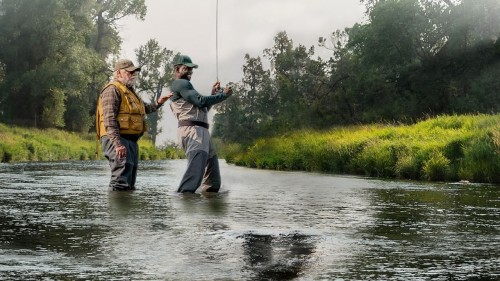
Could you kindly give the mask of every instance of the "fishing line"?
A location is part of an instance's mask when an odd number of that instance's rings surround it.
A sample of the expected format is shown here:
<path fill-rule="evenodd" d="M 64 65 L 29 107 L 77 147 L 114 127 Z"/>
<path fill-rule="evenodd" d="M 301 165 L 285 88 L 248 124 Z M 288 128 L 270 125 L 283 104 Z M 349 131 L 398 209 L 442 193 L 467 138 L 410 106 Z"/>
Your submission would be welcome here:
<path fill-rule="evenodd" d="M 219 81 L 218 76 L 218 0 L 216 0 L 216 27 L 215 25 L 216 31 L 216 79 L 217 83 Z"/>

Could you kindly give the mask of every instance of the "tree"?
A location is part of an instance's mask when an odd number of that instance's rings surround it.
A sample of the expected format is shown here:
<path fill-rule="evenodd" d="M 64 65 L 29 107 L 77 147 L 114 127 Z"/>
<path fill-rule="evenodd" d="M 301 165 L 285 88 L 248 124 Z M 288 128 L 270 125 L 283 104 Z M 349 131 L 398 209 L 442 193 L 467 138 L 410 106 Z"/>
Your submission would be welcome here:
<path fill-rule="evenodd" d="M 347 48 L 351 28 L 347 28 L 343 30 L 337 30 L 331 34 L 329 39 L 322 37 L 319 38 L 319 46 L 328 49 L 332 51 L 332 56 L 326 63 L 327 80 L 325 84 L 326 89 L 321 91 L 312 107 L 313 112 L 317 113 L 317 119 L 323 121 L 321 125 L 326 128 L 334 124 L 347 124 L 358 123 L 360 119 L 357 113 L 357 106 L 359 102 L 355 96 L 356 92 L 351 89 L 354 84 L 350 82 L 355 78 L 356 64 L 356 58 L 353 54 L 353 50 Z"/>
<path fill-rule="evenodd" d="M 95 30 L 92 42 L 94 49 L 102 58 L 106 59 L 109 54 L 117 54 L 122 41 L 117 28 L 116 23 L 121 19 L 131 15 L 135 15 L 139 19 L 143 21 L 147 12 L 147 8 L 145 4 L 145 0 L 96 0 L 95 4 L 93 7 L 93 15 L 95 18 Z"/>
<path fill-rule="evenodd" d="M 447 39 L 445 47 L 438 55 L 440 65 L 448 75 L 448 83 L 442 88 L 449 100 L 447 111 L 461 113 L 483 109 L 478 112 L 488 112 L 497 107 L 491 102 L 496 99 L 489 99 L 496 93 L 489 93 L 478 87 L 476 81 L 489 82 L 485 84 L 485 88 L 492 88 L 488 85 L 496 82 L 489 79 L 485 80 L 481 75 L 490 76 L 491 70 L 498 66 L 499 59 L 494 50 L 500 34 L 500 1 L 496 0 L 464 0 L 448 9 L 444 17 L 447 31 Z"/>
<path fill-rule="evenodd" d="M 499 0 L 451 0 L 447 1 L 429 0 L 386 0 L 384 1 L 363 1 L 369 5 L 369 22 L 362 25 L 358 24 L 349 29 L 349 42 L 346 47 L 353 55 L 353 66 L 348 84 L 353 86 L 348 95 L 359 101 L 358 115 L 364 116 L 360 121 L 367 122 L 377 120 L 397 120 L 421 118 L 427 115 L 474 112 L 497 108 L 490 103 L 493 99 L 485 97 L 493 96 L 480 89 L 474 81 L 486 81 L 476 76 L 494 77 L 492 70 L 499 59 L 494 54 L 494 45 L 498 40 L 500 21 Z M 489 68 L 488 72 L 482 71 Z"/>
<path fill-rule="evenodd" d="M 137 88 L 140 93 L 145 93 L 152 102 L 156 101 L 161 96 L 163 91 L 173 80 L 173 63 L 174 53 L 166 48 L 162 48 L 156 40 L 150 39 L 147 43 L 136 50 L 137 62 L 142 67 L 138 81 Z M 159 120 L 161 120 L 161 111 L 148 115 L 148 122 L 149 126 L 148 131 L 152 141 L 156 144 L 156 137 L 161 131 L 158 127 Z"/>
<path fill-rule="evenodd" d="M 271 129 L 276 110 L 276 97 L 273 91 L 273 83 L 270 77 L 270 71 L 263 68 L 261 57 L 253 58 L 246 54 L 245 59 L 246 63 L 243 67 L 243 72 L 244 76 L 241 82 L 233 86 L 234 95 L 223 103 L 216 105 L 217 112 L 214 118 L 214 126 L 213 135 L 226 141 L 231 141 L 245 143 L 257 138 L 275 132 Z"/>
<path fill-rule="evenodd" d="M 142 19 L 147 11 L 143 0 L 39 0 L 25 1 L 5 0 L 0 2 L 0 120 L 25 125 L 43 127 L 61 127 L 72 130 L 86 132 L 93 123 L 97 98 L 101 88 L 109 78 L 111 71 L 106 61 L 110 56 L 118 53 L 121 42 L 116 25 L 116 21 L 126 16 L 136 14 Z"/>
<path fill-rule="evenodd" d="M 311 59 L 314 53 L 314 48 L 307 49 L 301 45 L 295 48 L 285 32 L 280 32 L 274 37 L 274 47 L 264 50 L 264 56 L 269 59 L 272 68 L 265 71 L 261 57 L 253 58 L 246 54 L 245 59 L 246 63 L 243 67 L 244 78 L 237 86 L 237 95 L 229 101 L 217 107 L 218 113 L 215 118 L 214 136 L 227 140 L 243 142 L 247 142 L 259 137 L 270 136 L 288 131 L 292 128 L 297 129 L 307 127 L 322 127 L 324 120 L 318 119 L 316 110 L 323 106 L 319 101 L 325 96 L 327 77 L 325 71 L 325 63 L 320 60 Z"/>
<path fill-rule="evenodd" d="M 285 131 L 291 128 L 313 127 L 316 121 L 314 112 L 311 112 L 311 105 L 322 93 L 326 77 L 324 61 L 311 59 L 314 54 L 314 47 L 307 49 L 302 44 L 295 48 L 285 32 L 279 32 L 274 39 L 275 44 L 272 48 L 264 50 L 265 56 L 270 60 L 272 68 L 271 73 L 275 80 L 276 94 L 278 101 L 278 107 L 274 109 L 280 113 L 275 120 L 274 128 L 278 131 Z"/>
<path fill-rule="evenodd" d="M 0 59 L 5 67 L 5 80 L 2 86 L 4 118 L 19 124 L 46 127 L 64 127 L 64 115 L 68 97 L 81 95 L 88 77 L 87 70 L 91 68 L 91 63 L 94 54 L 85 48 L 85 33 L 80 31 L 85 18 L 80 16 L 79 21 L 75 21 L 70 7 L 75 8 L 79 1 L 49 1 L 45 0 L 21 1 L 5 1 L 0 2 Z"/>
<path fill-rule="evenodd" d="M 427 75 L 420 75 L 423 65 L 433 61 L 435 56 L 444 48 L 446 41 L 444 24 L 441 17 L 445 7 L 436 4 L 431 1 L 405 0 L 373 1 L 369 15 L 370 22 L 362 25 L 358 23 L 349 30 L 349 41 L 346 47 L 352 51 L 354 65 L 352 69 L 350 93 L 358 103 L 356 107 L 357 114 L 362 122 L 367 122 L 379 120 L 401 120 L 407 118 L 417 118 L 425 114 L 434 114 L 443 110 L 443 105 L 447 103 L 447 96 L 429 89 L 442 87 L 443 79 L 436 79 Z M 420 91 L 422 82 L 425 87 L 426 91 Z"/>

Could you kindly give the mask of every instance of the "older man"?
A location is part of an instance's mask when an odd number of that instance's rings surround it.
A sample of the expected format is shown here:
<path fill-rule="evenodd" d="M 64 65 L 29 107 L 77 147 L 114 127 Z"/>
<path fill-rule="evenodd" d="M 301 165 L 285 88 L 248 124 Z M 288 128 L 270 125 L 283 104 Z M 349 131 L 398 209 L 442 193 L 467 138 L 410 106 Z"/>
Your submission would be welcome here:
<path fill-rule="evenodd" d="M 105 156 L 108 160 L 111 168 L 111 179 L 109 185 L 110 190 L 121 191 L 135 190 L 139 151 L 137 142 L 142 135 L 146 132 L 145 115 L 157 111 L 159 107 L 171 97 L 171 93 L 160 98 L 152 104 L 144 103 L 142 99 L 137 95 L 134 89 L 137 76 L 141 68 L 134 65 L 132 61 L 127 59 L 120 59 L 115 64 L 113 80 L 104 86 L 99 97 L 96 114 L 96 125 L 97 135 L 101 142 L 103 151 Z"/>
<path fill-rule="evenodd" d="M 221 180 L 217 156 L 210 137 L 208 119 L 208 112 L 211 106 L 221 102 L 228 98 L 232 93 L 231 87 L 227 87 L 222 90 L 218 81 L 213 86 L 211 95 L 207 96 L 201 95 L 196 91 L 190 81 L 193 73 L 193 69 L 199 67 L 193 63 L 190 57 L 185 55 L 179 55 L 174 58 L 174 70 L 175 80 L 172 82 L 171 89 L 174 94 L 171 100 L 171 107 L 172 111 L 178 120 L 178 135 L 179 141 L 186 154 L 188 161 L 188 167 L 184 174 L 177 192 L 186 193 L 193 193 L 202 185 L 202 192 L 218 192 L 221 185 Z"/>

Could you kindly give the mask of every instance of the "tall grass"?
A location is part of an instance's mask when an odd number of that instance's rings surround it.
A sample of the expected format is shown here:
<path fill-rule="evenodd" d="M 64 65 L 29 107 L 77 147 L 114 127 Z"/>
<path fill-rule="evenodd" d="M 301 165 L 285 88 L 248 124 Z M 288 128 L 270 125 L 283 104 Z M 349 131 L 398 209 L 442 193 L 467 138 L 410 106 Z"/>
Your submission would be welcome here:
<path fill-rule="evenodd" d="M 139 156 L 140 160 L 157 160 L 174 159 L 178 159 L 185 158 L 185 154 L 183 150 L 172 144 L 170 145 L 159 148 L 157 148 L 153 145 L 152 141 L 143 138 L 138 142 L 139 146 Z"/>
<path fill-rule="evenodd" d="M 94 134 L 85 134 L 69 132 L 55 129 L 45 129 L 25 128 L 0 124 L 0 162 L 48 161 L 75 160 L 84 160 L 95 159 L 96 144 L 99 153 L 99 159 L 104 159 L 100 143 L 97 144 Z M 174 147 L 168 147 L 160 149 L 155 148 L 150 140 L 141 139 L 139 142 L 140 160 L 170 159 L 183 158 L 184 154 L 181 150 Z"/>
<path fill-rule="evenodd" d="M 359 126 L 339 127 L 326 132 L 303 130 L 273 138 L 256 140 L 250 147 L 218 147 L 228 163 L 251 167 L 282 170 L 297 170 L 354 174 L 387 178 L 418 179 L 436 181 L 446 181 L 467 180 L 477 182 L 500 182 L 500 115 L 455 115 L 451 116 L 441 116 L 423 121 L 413 125 L 384 125 L 380 124 Z"/>

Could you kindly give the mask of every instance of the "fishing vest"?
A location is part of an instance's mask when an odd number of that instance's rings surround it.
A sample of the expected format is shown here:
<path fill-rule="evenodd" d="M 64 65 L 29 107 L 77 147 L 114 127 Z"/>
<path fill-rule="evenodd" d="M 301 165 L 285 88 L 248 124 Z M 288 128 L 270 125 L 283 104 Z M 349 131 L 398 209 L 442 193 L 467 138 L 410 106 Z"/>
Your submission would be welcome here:
<path fill-rule="evenodd" d="M 117 81 L 113 81 L 105 85 L 101 93 L 109 86 L 114 85 L 119 90 L 121 97 L 121 102 L 118 114 L 116 118 L 119 125 L 119 134 L 138 135 L 142 135 L 147 129 L 145 122 L 145 106 L 143 101 L 134 93 L 123 84 Z M 101 95 L 98 100 L 96 115 L 96 121 L 97 137 L 99 138 L 106 135 L 106 130 L 104 125 Z"/>

